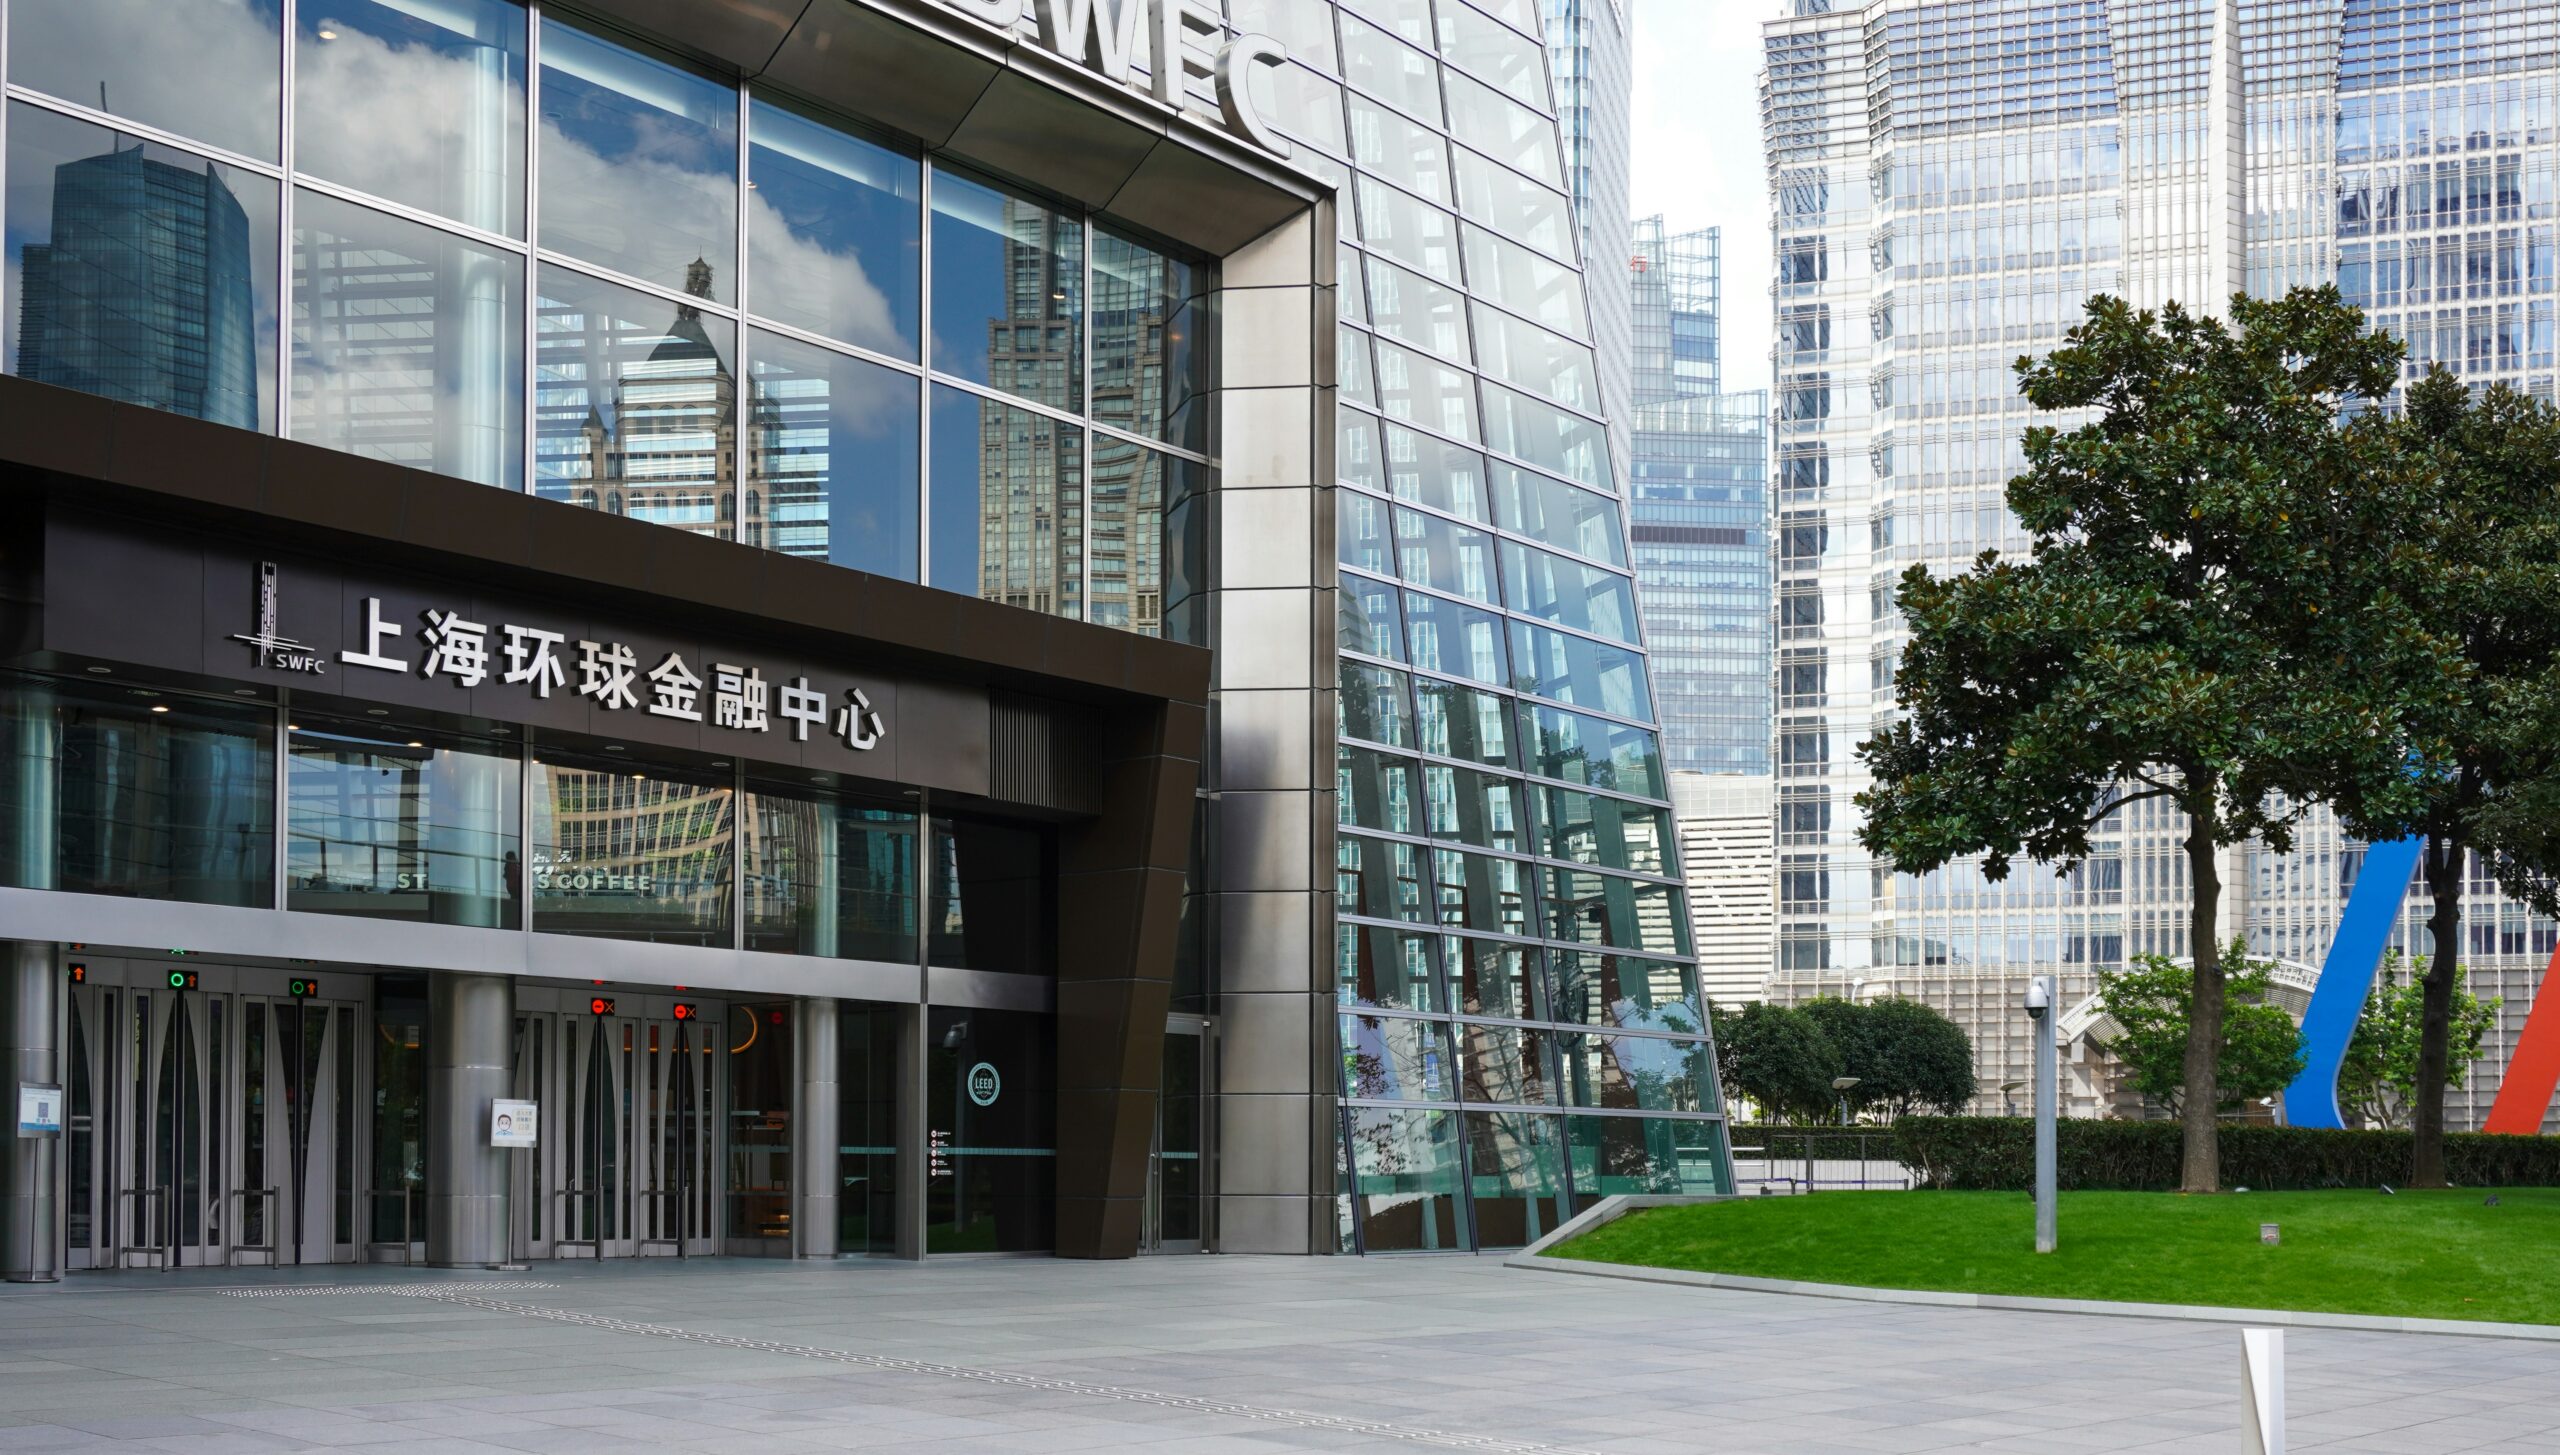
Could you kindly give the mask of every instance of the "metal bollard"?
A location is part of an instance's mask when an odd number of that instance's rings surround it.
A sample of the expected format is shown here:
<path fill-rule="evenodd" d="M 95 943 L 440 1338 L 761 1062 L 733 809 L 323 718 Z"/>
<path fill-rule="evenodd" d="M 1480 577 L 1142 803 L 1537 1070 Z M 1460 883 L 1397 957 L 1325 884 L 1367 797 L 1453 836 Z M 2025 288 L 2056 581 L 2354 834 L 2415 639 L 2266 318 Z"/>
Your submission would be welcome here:
<path fill-rule="evenodd" d="M 2245 1451 L 2250 1455 L 2283 1455 L 2285 1409 L 2282 1329 L 2245 1329 L 2244 1334 L 2244 1365 L 2243 1374 Z"/>

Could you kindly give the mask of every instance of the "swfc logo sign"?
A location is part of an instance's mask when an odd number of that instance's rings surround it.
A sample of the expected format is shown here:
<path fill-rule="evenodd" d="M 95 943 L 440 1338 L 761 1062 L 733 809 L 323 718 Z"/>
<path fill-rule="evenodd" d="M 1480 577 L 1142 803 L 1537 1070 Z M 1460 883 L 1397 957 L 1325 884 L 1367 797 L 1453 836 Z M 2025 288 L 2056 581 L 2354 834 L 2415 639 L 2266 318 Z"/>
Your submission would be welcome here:
<path fill-rule="evenodd" d="M 319 675 L 326 673 L 320 650 L 278 634 L 278 568 L 275 562 L 261 562 L 256 602 L 256 628 L 254 634 L 234 634 L 231 639 L 251 645 L 258 667 Z"/>
<path fill-rule="evenodd" d="M 1277 157 L 1291 156 L 1290 144 L 1268 127 L 1250 98 L 1249 66 L 1281 66 L 1288 52 L 1273 38 L 1253 33 L 1227 38 L 1218 0 L 940 0 L 944 7 L 1006 31 L 1017 30 L 1027 15 L 1036 15 L 1039 44 L 1063 59 L 1095 71 L 1122 86 L 1135 86 L 1134 65 L 1147 64 L 1150 93 L 1165 105 L 1183 110 L 1192 100 L 1186 88 L 1193 78 L 1210 82 L 1219 114 L 1229 131 Z"/>

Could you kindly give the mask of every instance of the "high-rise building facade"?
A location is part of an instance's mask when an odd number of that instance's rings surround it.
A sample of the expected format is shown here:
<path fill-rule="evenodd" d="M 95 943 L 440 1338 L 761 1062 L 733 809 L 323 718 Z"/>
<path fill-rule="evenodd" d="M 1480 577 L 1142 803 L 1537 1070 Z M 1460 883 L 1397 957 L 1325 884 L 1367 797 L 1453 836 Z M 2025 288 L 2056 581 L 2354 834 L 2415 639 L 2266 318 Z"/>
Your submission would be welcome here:
<path fill-rule="evenodd" d="M 1902 875 L 1856 845 L 1857 744 L 1893 713 L 1892 669 L 1905 632 L 1892 607 L 1894 580 L 1913 564 L 1958 571 L 1981 550 L 2026 548 L 2002 495 L 2033 414 L 2016 392 L 2012 361 L 2053 348 L 2092 293 L 2217 309 L 2229 295 L 2331 281 L 2409 345 L 2408 378 L 2439 362 L 2476 381 L 2503 379 L 2549 398 L 2554 388 L 2552 227 L 2560 160 L 2560 5 L 2445 5 L 2376 0 L 1983 1 L 1793 0 L 1765 26 L 1764 118 L 1773 211 L 1779 947 L 1775 994 L 1911 992 L 1949 1008 L 1975 1032 L 1984 1086 L 2026 1074 L 2015 986 L 2028 973 L 2058 973 L 2072 996 L 2133 953 L 2185 953 L 2182 825 L 2154 801 L 2104 823 L 2087 862 L 2061 870 L 2023 864 L 1997 885 L 1966 861 L 1925 876 Z M 2262 953 L 2317 967 L 2362 851 L 2316 819 L 2289 857 L 2249 844 L 2225 852 L 2223 925 Z M 2553 927 L 2504 902 L 2475 872 L 2464 947 L 2475 990 L 2501 1005 L 2502 1030 L 2454 1104 L 2458 1121 L 2483 1114 L 2555 937 Z M 2422 912 L 2410 908 L 2395 939 L 2422 951 Z"/>
<path fill-rule="evenodd" d="M 1704 993 L 1718 1006 L 1729 1007 L 1765 998 L 1775 937 L 1774 842 L 1771 830 L 1773 780 L 1767 775 L 1674 771 L 1671 777 L 1675 816 L 1691 895 Z"/>
<path fill-rule="evenodd" d="M 1632 174 L 1632 125 L 1634 0 L 1540 0 L 1568 189 L 1576 213 L 1591 316 L 1591 335 L 1600 360 L 1603 393 L 1612 406 L 1608 437 L 1622 469 L 1628 458 L 1632 302 L 1623 269 L 1629 256 Z"/>
<path fill-rule="evenodd" d="M 1675 771 L 1767 776 L 1771 723 L 1771 580 L 1769 554 L 1765 391 L 1722 394 L 1718 338 L 1720 237 L 1716 229 L 1668 237 L 1655 216 L 1635 222 L 1629 268 L 1635 341 L 1629 506 L 1637 577 L 1645 614 L 1666 757 Z"/>
<path fill-rule="evenodd" d="M 1731 1177 L 1536 0 L 1166 4 L 1171 37 L 1126 5 L 1013 0 L 196 2 L 0 0 L 7 63 L 0 462 L 12 586 L 0 612 L 0 1079 L 66 1088 L 63 1134 L 0 1157 L 0 1276 L 118 1267 L 697 1255 L 1374 1251 L 1517 1246 L 1608 1193 L 1730 1189 Z"/>

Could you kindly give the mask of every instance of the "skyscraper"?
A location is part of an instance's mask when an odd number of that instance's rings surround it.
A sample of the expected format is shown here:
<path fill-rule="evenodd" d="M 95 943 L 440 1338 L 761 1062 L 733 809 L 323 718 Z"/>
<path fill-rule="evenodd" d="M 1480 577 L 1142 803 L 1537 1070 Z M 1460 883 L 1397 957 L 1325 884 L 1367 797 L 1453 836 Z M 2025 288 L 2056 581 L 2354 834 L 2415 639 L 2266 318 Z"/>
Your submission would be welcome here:
<path fill-rule="evenodd" d="M 212 164 L 191 167 L 149 157 L 137 144 L 62 164 L 54 169 L 50 239 L 24 247 L 16 374 L 249 429 L 260 425 L 257 329 L 249 219 Z"/>
<path fill-rule="evenodd" d="M 2185 953 L 2182 824 L 2154 801 L 2103 824 L 2090 859 L 2065 871 L 2026 864 L 1995 885 L 1970 861 L 1924 876 L 1901 875 L 1856 845 L 1857 743 L 1892 712 L 1892 669 L 1906 631 L 1893 609 L 1893 582 L 1911 565 L 1957 570 L 1984 548 L 2025 549 L 2002 496 L 2033 414 L 2016 392 L 2011 361 L 2054 348 L 2091 293 L 2217 309 L 2230 294 L 2332 281 L 2411 347 L 2407 378 L 2441 362 L 2478 383 L 2500 378 L 2548 398 L 2553 392 L 2554 191 L 2560 191 L 2560 4 L 2447 5 L 2360 0 L 2258 5 L 2235 0 L 2005 0 L 1957 6 L 1906 0 L 1795 0 L 1765 26 L 1764 118 L 1773 209 L 1777 482 L 1779 994 L 1894 989 L 1937 1001 L 1975 1031 L 1984 1086 L 2024 1074 L 2015 984 L 2030 972 L 2058 972 L 2070 997 L 2134 953 Z M 2285 858 L 2252 844 L 2225 851 L 2222 927 L 2263 953 L 2317 967 L 2362 851 L 2320 819 Z M 2464 946 L 2475 991 L 2504 1005 L 2502 1035 L 2453 1106 L 2456 1123 L 2483 1110 L 2555 936 L 2473 877 Z M 2404 911 L 2397 942 L 2422 952 L 2424 926 Z"/>
<path fill-rule="evenodd" d="M 1632 62 L 1633 0 L 1542 0 L 1549 67 L 1553 75 L 1557 120 L 1569 189 L 1577 218 L 1603 395 L 1612 409 L 1608 434 L 1616 460 L 1628 461 L 1630 424 L 1625 402 L 1630 398 L 1631 305 L 1626 268 L 1631 251 L 1629 230 L 1632 160 Z"/>

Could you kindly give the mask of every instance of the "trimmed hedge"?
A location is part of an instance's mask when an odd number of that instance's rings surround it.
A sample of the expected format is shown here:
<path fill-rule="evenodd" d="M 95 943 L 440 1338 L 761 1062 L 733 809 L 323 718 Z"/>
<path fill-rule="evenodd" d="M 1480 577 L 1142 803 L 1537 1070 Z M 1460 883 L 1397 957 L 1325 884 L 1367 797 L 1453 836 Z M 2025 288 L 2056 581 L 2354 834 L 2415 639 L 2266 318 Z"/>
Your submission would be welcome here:
<path fill-rule="evenodd" d="M 2409 1178 L 2413 1153 L 2411 1132 L 2225 1125 L 2218 1137 L 2222 1186 L 2280 1190 L 2397 1185 Z M 1923 1187 L 1960 1190 L 2027 1190 L 2033 1185 L 2033 1120 L 2001 1117 L 1909 1117 L 1893 1124 L 1894 1153 Z M 2063 1190 L 2175 1190 L 2180 1182 L 2182 1130 L 2176 1123 L 2065 1119 L 2058 1123 L 2058 1175 Z M 2560 1186 L 2560 1138 L 2453 1133 L 2445 1137 L 2448 1180 L 2459 1187 Z"/>

